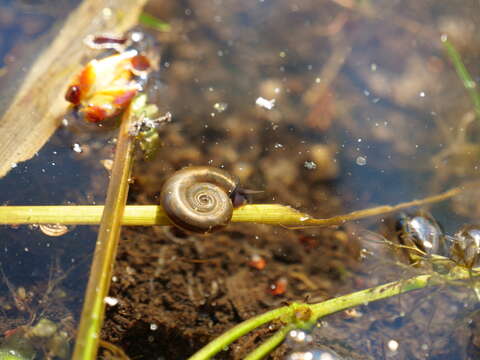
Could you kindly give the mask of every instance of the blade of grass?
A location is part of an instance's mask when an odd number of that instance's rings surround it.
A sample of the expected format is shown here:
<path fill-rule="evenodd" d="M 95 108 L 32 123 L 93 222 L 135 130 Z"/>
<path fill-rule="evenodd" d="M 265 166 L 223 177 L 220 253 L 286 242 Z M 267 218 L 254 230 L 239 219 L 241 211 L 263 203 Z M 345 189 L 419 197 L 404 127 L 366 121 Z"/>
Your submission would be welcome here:
<path fill-rule="evenodd" d="M 476 83 L 472 77 L 468 70 L 465 66 L 463 62 L 460 53 L 456 49 L 453 44 L 449 41 L 447 35 L 442 35 L 441 41 L 448 56 L 453 64 L 458 76 L 461 80 L 465 88 L 469 94 L 473 103 L 477 117 L 480 118 L 480 95 L 476 88 Z"/>
<path fill-rule="evenodd" d="M 324 219 L 318 219 L 287 206 L 276 204 L 255 204 L 245 205 L 234 210 L 232 222 L 251 222 L 262 224 L 278 225 L 295 227 L 339 225 L 349 221 L 386 214 L 411 207 L 424 205 L 446 200 L 478 185 L 478 183 L 470 183 L 449 190 L 443 193 L 418 200 L 406 202 L 391 206 L 387 205 L 370 208 Z M 100 222 L 103 206 L 0 206 L 0 224 L 25 224 L 38 223 L 49 224 L 56 223 L 61 224 L 94 225 Z M 172 225 L 161 206 L 155 205 L 131 205 L 126 207 L 122 219 L 122 225 L 138 225 L 142 226 L 161 225 Z"/>
<path fill-rule="evenodd" d="M 135 110 L 145 102 L 145 96 L 141 95 L 134 99 L 122 117 L 122 122 L 120 127 L 111 178 L 108 188 L 105 206 L 103 212 L 89 279 L 73 356 L 73 360 L 88 360 L 95 359 L 98 349 L 100 337 L 100 330 L 103 322 L 105 305 L 104 299 L 108 293 L 116 253 L 123 215 L 127 197 L 130 177 L 133 161 L 133 154 L 135 138 L 129 135 L 130 127 L 135 118 Z"/>
<path fill-rule="evenodd" d="M 147 27 L 149 27 L 155 30 L 166 32 L 167 32 L 171 30 L 171 26 L 167 23 L 143 11 L 139 17 L 139 23 Z"/>

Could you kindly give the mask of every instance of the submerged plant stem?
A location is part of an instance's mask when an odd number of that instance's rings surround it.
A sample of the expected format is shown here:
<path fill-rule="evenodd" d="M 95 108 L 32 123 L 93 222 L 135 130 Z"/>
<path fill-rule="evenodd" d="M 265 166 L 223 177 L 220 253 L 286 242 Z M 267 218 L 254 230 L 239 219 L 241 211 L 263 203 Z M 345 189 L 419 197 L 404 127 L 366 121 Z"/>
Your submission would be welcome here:
<path fill-rule="evenodd" d="M 291 319 L 286 322 L 285 326 L 246 357 L 251 360 L 256 359 L 261 359 L 274 349 L 285 337 L 290 329 L 296 327 L 300 327 L 306 323 L 313 323 L 317 321 L 322 317 L 353 307 L 391 297 L 429 286 L 433 286 L 442 284 L 442 282 L 436 281 L 431 281 L 435 275 L 426 274 L 414 277 L 407 280 L 403 280 L 392 282 L 368 289 L 363 290 L 315 304 L 301 304 L 295 303 L 291 305 L 272 310 L 266 313 L 245 321 L 241 323 L 212 341 L 199 351 L 192 356 L 189 360 L 204 360 L 209 359 L 223 349 L 228 347 L 234 341 L 248 332 L 273 320 L 278 320 Z M 445 276 L 445 281 L 450 282 L 469 279 L 470 273 L 465 269 L 457 266 L 456 271 L 452 271 L 452 275 Z M 300 307 L 311 310 L 311 314 L 309 318 L 306 322 L 299 321 L 295 315 Z M 480 269 L 473 269 L 473 275 L 480 270 Z"/>
<path fill-rule="evenodd" d="M 464 64 L 460 54 L 456 49 L 452 43 L 448 40 L 446 36 L 443 36 L 441 40 L 445 50 L 448 56 L 452 62 L 454 66 L 458 76 L 462 82 L 465 88 L 469 94 L 473 103 L 477 117 L 480 118 L 480 95 L 477 89 L 477 85 L 473 78 Z"/>
<path fill-rule="evenodd" d="M 129 135 L 130 126 L 135 117 L 134 109 L 138 107 L 138 103 L 145 100 L 145 96 L 140 96 L 134 99 L 122 117 L 122 122 L 120 127 L 111 178 L 107 193 L 106 204 L 102 212 L 102 217 L 85 298 L 73 356 L 73 360 L 86 360 L 95 359 L 98 349 L 100 337 L 100 330 L 103 322 L 105 305 L 104 299 L 108 294 L 118 242 L 128 191 L 129 180 L 133 163 L 134 138 Z"/>
<path fill-rule="evenodd" d="M 258 327 L 271 321 L 277 319 L 295 309 L 299 305 L 295 304 L 272 310 L 263 314 L 247 320 L 234 327 L 217 338 L 208 344 L 188 359 L 192 360 L 209 359 L 232 343 L 237 339 L 242 336 Z"/>
<path fill-rule="evenodd" d="M 471 187 L 478 184 L 469 184 L 451 189 L 443 193 L 418 200 L 403 203 L 392 206 L 388 205 L 380 206 L 323 219 L 318 219 L 287 206 L 276 204 L 255 204 L 245 205 L 234 210 L 232 222 L 252 222 L 260 224 L 280 225 L 291 227 L 326 226 L 339 225 L 349 221 L 382 215 L 408 208 L 443 201 L 457 195 Z M 0 224 L 42 224 L 91 225 L 99 224 L 104 206 L 0 206 Z M 161 206 L 155 205 L 131 205 L 126 207 L 121 220 L 122 225 L 137 226 L 172 225 Z"/>
<path fill-rule="evenodd" d="M 291 330 L 295 329 L 295 324 L 290 324 L 285 326 L 280 329 L 272 336 L 262 344 L 256 348 L 246 356 L 244 360 L 260 360 L 264 358 L 279 345 L 280 345 L 286 336 Z"/>

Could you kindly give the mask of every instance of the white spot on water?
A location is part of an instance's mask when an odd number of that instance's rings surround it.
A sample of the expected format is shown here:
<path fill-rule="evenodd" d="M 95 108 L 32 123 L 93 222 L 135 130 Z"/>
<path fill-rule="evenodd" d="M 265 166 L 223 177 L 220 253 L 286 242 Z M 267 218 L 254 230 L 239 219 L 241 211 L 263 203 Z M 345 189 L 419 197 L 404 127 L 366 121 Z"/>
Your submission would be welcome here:
<path fill-rule="evenodd" d="M 367 164 L 367 160 L 366 157 L 360 156 L 356 158 L 356 164 L 360 166 L 363 166 Z"/>
<path fill-rule="evenodd" d="M 104 298 L 104 302 L 108 305 L 110 306 L 114 306 L 118 304 L 118 302 L 119 302 L 117 298 L 107 296 L 107 297 Z"/>
<path fill-rule="evenodd" d="M 317 167 L 316 163 L 313 161 L 305 161 L 304 163 L 304 167 L 309 170 L 315 170 Z"/>
<path fill-rule="evenodd" d="M 268 110 L 272 110 L 275 105 L 275 99 L 268 100 L 262 97 L 258 97 L 256 100 L 256 105 L 260 107 L 262 107 Z"/>
<path fill-rule="evenodd" d="M 223 112 L 228 108 L 228 104 L 224 102 L 218 102 L 220 103 L 215 103 L 213 107 L 219 113 Z"/>
<path fill-rule="evenodd" d="M 392 339 L 388 341 L 387 345 L 388 349 L 392 352 L 396 352 L 397 351 L 399 347 L 399 343 L 396 340 Z"/>

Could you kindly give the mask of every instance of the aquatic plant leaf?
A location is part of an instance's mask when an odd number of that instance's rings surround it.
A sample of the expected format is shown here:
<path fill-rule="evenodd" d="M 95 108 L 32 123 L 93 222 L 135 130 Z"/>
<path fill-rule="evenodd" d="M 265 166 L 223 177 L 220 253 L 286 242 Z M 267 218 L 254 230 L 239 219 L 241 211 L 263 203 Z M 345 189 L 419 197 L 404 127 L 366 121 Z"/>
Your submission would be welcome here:
<path fill-rule="evenodd" d="M 106 31 L 113 32 L 123 32 L 135 25 L 146 0 L 85 0 L 68 18 L 49 47 L 42 53 L 30 69 L 18 91 L 0 121 L 0 177 L 4 176 L 16 163 L 30 159 L 43 145 L 53 133 L 61 121 L 61 117 L 67 109 L 68 104 L 63 95 L 72 77 L 81 67 L 81 62 L 89 50 L 82 41 L 87 35 Z"/>

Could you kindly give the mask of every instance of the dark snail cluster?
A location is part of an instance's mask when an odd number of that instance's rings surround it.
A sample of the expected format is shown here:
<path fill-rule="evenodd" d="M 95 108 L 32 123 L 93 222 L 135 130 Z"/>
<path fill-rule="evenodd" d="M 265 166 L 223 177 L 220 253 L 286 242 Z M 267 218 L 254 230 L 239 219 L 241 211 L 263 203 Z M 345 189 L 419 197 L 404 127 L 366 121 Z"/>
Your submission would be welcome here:
<path fill-rule="evenodd" d="M 242 204 L 245 200 L 243 190 L 239 187 L 237 179 L 224 171 L 213 167 L 202 166 L 186 167 L 176 172 L 167 180 L 163 186 L 160 198 L 160 203 L 168 217 L 174 225 L 184 230 L 197 233 L 208 233 L 219 229 L 227 225 L 231 220 L 234 207 Z"/>
<path fill-rule="evenodd" d="M 418 254 L 422 253 L 426 255 L 437 255 L 449 258 L 457 264 L 470 268 L 480 265 L 480 225 L 465 225 L 452 236 L 446 235 L 441 227 L 435 219 L 427 212 L 420 211 L 414 214 L 410 215 L 404 213 L 400 215 L 396 222 L 396 232 L 399 242 L 409 248 L 414 248 L 420 250 L 418 253 L 407 250 L 408 256 L 412 262 L 418 259 Z"/>

